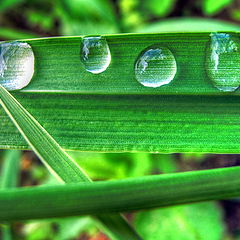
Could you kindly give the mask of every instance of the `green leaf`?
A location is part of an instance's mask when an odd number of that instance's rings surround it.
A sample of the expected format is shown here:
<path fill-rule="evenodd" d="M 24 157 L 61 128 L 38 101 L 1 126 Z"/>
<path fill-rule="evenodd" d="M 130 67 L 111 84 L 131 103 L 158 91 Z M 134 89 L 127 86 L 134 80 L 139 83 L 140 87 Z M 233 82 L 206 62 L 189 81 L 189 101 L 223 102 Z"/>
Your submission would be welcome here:
<path fill-rule="evenodd" d="M 54 26 L 54 16 L 50 15 L 49 13 L 47 14 L 42 11 L 31 11 L 31 10 L 27 12 L 27 16 L 29 23 L 32 27 L 39 27 L 44 30 L 46 31 L 50 31 Z"/>
<path fill-rule="evenodd" d="M 2 0 L 1 3 L 0 8 L 0 12 L 1 12 L 5 11 L 14 6 L 17 4 L 21 3 L 23 0 Z"/>
<path fill-rule="evenodd" d="M 171 11 L 174 6 L 175 2 L 175 0 L 149 0 L 145 3 L 146 5 L 146 6 L 151 12 L 152 13 L 158 16 L 162 17 L 168 15 Z"/>
<path fill-rule="evenodd" d="M 204 0 L 203 3 L 203 10 L 204 14 L 210 16 L 216 14 L 222 10 L 233 2 L 233 0 L 217 0 L 219 1 L 211 0 Z"/>
<path fill-rule="evenodd" d="M 8 150 L 4 152 L 6 153 L 5 154 L 0 177 L 0 188 L 3 189 L 13 188 L 17 186 L 19 174 L 20 161 L 21 153 L 20 151 L 12 150 Z M 0 226 L 2 231 L 2 239 L 6 240 L 10 240 L 14 238 L 13 237 L 11 231 L 11 225 L 3 225 L 5 226 Z M 1 237 L 1 232 L 0 234 L 0 239 Z"/>
<path fill-rule="evenodd" d="M 163 34 L 134 34 L 106 36 L 112 56 L 112 61 L 109 67 L 105 72 L 98 74 L 87 72 L 80 60 L 80 46 L 82 37 L 38 39 L 26 41 L 32 46 L 35 56 L 35 73 L 30 84 L 19 92 L 13 92 L 14 96 L 60 144 L 64 149 L 69 150 L 116 152 L 198 152 L 221 153 L 238 153 L 240 146 L 240 128 L 238 118 L 234 117 L 240 113 L 238 98 L 240 91 L 239 89 L 234 92 L 223 92 L 216 88 L 206 69 L 206 60 L 210 53 L 206 51 L 210 38 L 210 33 L 168 33 Z M 175 56 L 178 70 L 176 76 L 170 84 L 155 88 L 145 87 L 137 81 L 134 72 L 135 61 L 142 51 L 153 44 L 158 44 L 169 47 Z M 20 136 L 4 112 L 0 109 L 0 144 L 1 148 L 28 148 L 27 144 Z M 224 76 L 234 78 L 239 70 L 236 68 L 224 73 Z M 239 54 L 234 53 L 233 62 L 239 63 Z M 229 33 L 237 39 L 239 33 Z"/>
<path fill-rule="evenodd" d="M 102 180 L 109 179 L 120 179 L 128 177 L 132 177 L 141 176 L 150 173 L 151 167 L 151 159 L 149 153 L 120 153 L 122 154 L 116 153 L 85 153 L 74 151 L 75 152 L 68 151 L 69 155 L 73 157 L 75 161 L 87 171 L 93 180 L 94 179 Z M 141 162 L 141 164 L 138 163 Z"/>
<path fill-rule="evenodd" d="M 55 233 L 52 226 L 50 221 L 40 221 L 38 222 L 32 222 L 24 224 L 22 231 L 25 236 L 25 238 L 23 239 L 30 240 L 49 239 L 53 239 L 53 238 L 55 235 Z"/>
<path fill-rule="evenodd" d="M 69 35 L 92 34 L 103 34 L 114 33 L 118 32 L 118 28 L 116 18 L 113 9 L 108 0 L 93 0 L 89 1 L 81 0 L 74 0 L 70 1 L 66 0 L 60 0 L 55 8 L 56 15 L 61 23 L 60 26 L 60 30 L 63 35 Z"/>
<path fill-rule="evenodd" d="M 180 173 L 158 175 L 110 181 L 90 183 L 77 183 L 53 186 L 31 187 L 11 190 L 11 189 L 0 191 L 0 221 L 6 221 L 30 219 L 71 216 L 91 214 L 106 214 L 127 211 L 131 211 L 182 204 L 204 201 L 233 198 L 240 195 L 240 179 L 239 177 L 240 167 L 230 167 L 230 168 L 196 171 Z"/>
<path fill-rule="evenodd" d="M 3 107 L 9 116 L 31 147 L 53 175 L 57 177 L 60 181 L 68 183 L 77 182 L 92 182 L 89 178 L 84 172 L 68 154 L 62 150 L 62 149 L 58 144 L 48 133 L 11 95 L 7 90 L 0 85 L 0 102 Z M 96 217 L 105 225 L 106 231 L 108 230 L 108 234 L 114 239 L 124 239 L 128 238 L 135 239 L 141 239 L 127 223 L 124 218 L 119 215 L 115 215 L 109 216 L 100 216 Z M 115 227 L 118 225 L 118 228 Z"/>
<path fill-rule="evenodd" d="M 1 231 L 0 234 L 1 237 L 2 234 L 3 238 L 5 240 L 12 240 L 13 238 L 12 239 L 11 229 L 9 225 L 4 225 L 2 226 L 1 227 L 2 233 L 1 235 Z"/>
<path fill-rule="evenodd" d="M 34 38 L 38 37 L 38 36 L 32 33 L 25 32 L 19 29 L 15 29 L 3 27 L 1 27 L 0 30 L 0 35 L 1 39 L 14 40 L 19 39 Z"/>
<path fill-rule="evenodd" d="M 151 240 L 155 240 L 157 236 L 161 236 L 161 240 L 175 239 L 182 240 L 204 240 L 208 239 L 215 240 L 223 239 L 224 225 L 222 219 L 222 215 L 219 207 L 214 203 L 200 203 L 183 206 L 174 207 L 161 209 L 145 212 L 138 213 L 136 216 L 135 223 L 136 227 L 145 239 Z"/>
<path fill-rule="evenodd" d="M 65 149 L 70 150 L 116 152 L 128 151 L 161 152 L 193 152 L 226 153 L 239 153 L 240 141 L 240 128 L 238 118 L 233 117 L 240 114 L 240 104 L 235 96 L 148 96 L 144 95 L 136 96 L 117 96 L 89 95 L 25 93 L 14 93 L 14 95 L 26 108 L 59 143 Z M 0 148 L 12 148 L 29 149 L 29 147 L 21 136 L 16 130 L 14 126 L 2 109 L 0 109 Z"/>
<path fill-rule="evenodd" d="M 203 32 L 210 31 L 208 32 L 229 31 L 240 31 L 240 26 L 237 24 L 230 23 L 225 21 L 207 18 L 187 17 L 182 17 L 180 18 L 171 18 L 163 20 L 159 22 L 148 24 L 147 24 L 143 27 L 138 28 L 136 31 L 140 33 L 149 33 L 170 32 Z"/>
<path fill-rule="evenodd" d="M 102 20 L 112 21 L 116 20 L 115 17 L 113 9 L 109 0 L 93 0 L 89 1 L 83 0 L 74 0 L 70 1 L 66 0 L 61 0 L 63 8 L 66 12 L 68 14 L 74 18 L 78 19 L 81 18 L 94 18 L 92 17 L 98 18 Z"/>
<path fill-rule="evenodd" d="M 94 223 L 92 219 L 88 217 L 80 217 L 76 218 L 70 218 L 60 219 L 54 222 L 58 225 L 58 233 L 56 234 L 54 239 L 57 240 L 75 239 L 76 238 L 82 233 L 89 233 L 91 234 L 97 231 L 95 230 L 94 226 Z"/>
<path fill-rule="evenodd" d="M 155 171 L 163 173 L 172 173 L 177 171 L 177 165 L 173 154 L 155 154 L 151 157 L 153 157 L 153 167 Z"/>
<path fill-rule="evenodd" d="M 0 88 L 0 102 L 4 109 L 12 120 L 31 147 L 40 158 L 47 167 L 52 174 L 54 175 L 62 182 L 90 181 L 90 180 L 80 167 L 75 163 L 73 159 L 68 156 L 61 148 L 58 144 L 38 122 L 16 101 L 1 85 Z"/>
<path fill-rule="evenodd" d="M 13 188 L 17 186 L 18 179 L 19 175 L 19 172 L 21 152 L 16 150 L 9 150 L 5 152 L 5 157 L 3 163 L 0 182 L 0 186 L 2 189 L 9 188 Z"/>

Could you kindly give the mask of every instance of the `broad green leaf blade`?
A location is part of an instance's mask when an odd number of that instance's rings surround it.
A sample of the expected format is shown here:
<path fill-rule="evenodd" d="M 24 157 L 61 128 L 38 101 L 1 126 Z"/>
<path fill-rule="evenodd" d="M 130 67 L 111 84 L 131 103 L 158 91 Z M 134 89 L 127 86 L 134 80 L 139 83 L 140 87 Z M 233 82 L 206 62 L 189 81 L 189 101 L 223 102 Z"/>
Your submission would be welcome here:
<path fill-rule="evenodd" d="M 5 221 L 57 217 L 92 214 L 120 212 L 125 211 L 130 211 L 182 204 L 203 201 L 231 198 L 236 197 L 240 195 L 240 179 L 239 177 L 240 167 L 230 167 L 221 169 L 207 170 L 179 173 L 158 175 L 101 182 L 97 182 L 93 184 L 87 183 L 84 184 L 80 183 L 41 187 L 37 188 L 33 187 L 10 190 L 2 190 L 0 196 L 0 220 Z"/>
<path fill-rule="evenodd" d="M 213 86 L 212 82 L 207 73 L 206 69 L 207 47 L 210 43 L 211 39 L 211 32 L 191 33 L 131 34 L 103 35 L 107 42 L 111 53 L 111 61 L 109 67 L 103 72 L 99 74 L 93 74 L 87 71 L 81 61 L 80 50 L 83 37 L 62 37 L 26 40 L 21 41 L 26 42 L 32 47 L 35 58 L 35 73 L 29 85 L 20 90 L 26 92 L 50 92 L 92 94 L 135 94 L 140 95 L 144 94 L 167 95 L 181 94 L 194 95 L 202 94 L 207 95 L 223 95 L 223 92 Z M 177 71 L 175 76 L 171 83 L 156 88 L 142 86 L 136 79 L 134 70 L 136 61 L 141 53 L 153 45 L 170 49 L 176 61 Z M 230 36 L 238 37 L 238 33 L 229 32 Z M 230 95 L 239 95 L 240 91 L 235 91 Z M 237 56 L 233 56 L 233 59 L 238 62 Z"/>
<path fill-rule="evenodd" d="M 239 153 L 240 145 L 240 122 L 238 117 L 240 114 L 240 104 L 238 96 L 131 96 L 122 95 L 118 96 L 59 94 L 49 94 L 37 93 L 31 94 L 13 93 L 14 96 L 54 138 L 64 149 L 69 150 L 112 152 L 191 152 L 222 153 Z M 14 126 L 2 109 L 0 109 L 0 148 L 15 148 L 28 149 L 29 147 Z"/>
<path fill-rule="evenodd" d="M 46 166 L 47 166 L 51 173 L 63 182 L 69 183 L 76 182 L 91 182 L 91 180 L 69 155 L 65 152 L 62 149 L 58 144 L 38 122 L 15 100 L 7 90 L 0 85 L 0 102 L 3 107 L 9 116 L 31 147 L 39 157 Z M 96 217 L 103 223 L 105 229 L 108 233 L 113 239 L 124 239 L 128 238 L 133 239 L 141 239 L 127 223 L 123 217 L 119 215 L 115 215 L 109 216 L 105 216 L 100 216 Z"/>
<path fill-rule="evenodd" d="M 210 40 L 210 33 L 168 33 L 163 34 L 145 34 L 111 35 L 105 36 L 110 48 L 112 61 L 106 71 L 99 74 L 93 74 L 86 71 L 80 60 L 80 53 L 81 37 L 38 39 L 26 41 L 32 46 L 35 57 L 35 73 L 29 85 L 20 92 L 13 93 L 15 97 L 44 127 L 64 149 L 70 150 L 119 152 L 200 152 L 223 153 L 238 153 L 240 146 L 240 128 L 238 117 L 240 109 L 238 101 L 239 89 L 234 92 L 222 92 L 214 86 L 206 71 L 206 59 L 210 58 L 209 52 L 206 56 L 206 50 Z M 175 77 L 171 83 L 157 88 L 144 87 L 135 79 L 134 70 L 136 59 L 141 51 L 153 44 L 169 47 L 175 57 L 178 69 Z M 0 148 L 28 148 L 27 144 L 20 136 L 6 115 L 1 109 L 0 112 L 1 119 L 0 124 Z M 238 78 L 238 68 L 230 69 L 224 72 L 225 77 Z M 239 61 L 239 54 L 235 54 L 231 61 L 237 65 Z M 239 33 L 229 33 L 237 39 Z"/>

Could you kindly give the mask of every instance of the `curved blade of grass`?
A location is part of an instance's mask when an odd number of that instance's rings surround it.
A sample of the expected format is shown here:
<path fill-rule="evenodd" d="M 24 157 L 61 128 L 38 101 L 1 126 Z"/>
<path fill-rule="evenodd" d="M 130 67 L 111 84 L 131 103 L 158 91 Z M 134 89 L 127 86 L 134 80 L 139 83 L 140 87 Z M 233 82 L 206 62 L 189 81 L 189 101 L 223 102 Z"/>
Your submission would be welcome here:
<path fill-rule="evenodd" d="M 18 129 L 32 148 L 42 161 L 47 167 L 53 175 L 57 177 L 61 182 L 71 183 L 76 182 L 91 182 L 90 178 L 83 171 L 67 153 L 63 151 L 61 147 L 58 144 L 38 122 L 18 103 L 4 87 L 0 86 L 0 102 L 4 109 L 7 113 Z M 127 223 L 123 217 L 119 215 L 108 215 L 96 217 L 104 224 L 106 230 L 108 229 L 107 233 L 111 236 L 112 239 L 141 239 Z"/>
<path fill-rule="evenodd" d="M 58 217 L 87 214 L 102 213 L 107 213 L 138 210 L 152 208 L 202 201 L 230 198 L 240 196 L 240 180 L 239 175 L 240 171 L 240 167 L 227 168 L 179 173 L 150 176 L 128 179 L 103 182 L 97 182 L 94 184 L 70 184 L 55 186 L 24 188 L 13 190 L 5 190 L 0 192 L 0 220 L 5 221 L 41 218 Z"/>
<path fill-rule="evenodd" d="M 3 189 L 7 189 L 16 187 L 17 185 L 19 174 L 19 165 L 21 154 L 21 152 L 16 150 L 7 150 L 5 153 L 4 160 L 2 165 L 2 169 L 0 177 L 0 188 Z M 2 239 L 6 240 L 10 240 L 13 239 L 11 231 L 11 226 L 8 224 L 1 227 L 2 229 Z M 1 239 L 1 234 L 0 237 Z"/>

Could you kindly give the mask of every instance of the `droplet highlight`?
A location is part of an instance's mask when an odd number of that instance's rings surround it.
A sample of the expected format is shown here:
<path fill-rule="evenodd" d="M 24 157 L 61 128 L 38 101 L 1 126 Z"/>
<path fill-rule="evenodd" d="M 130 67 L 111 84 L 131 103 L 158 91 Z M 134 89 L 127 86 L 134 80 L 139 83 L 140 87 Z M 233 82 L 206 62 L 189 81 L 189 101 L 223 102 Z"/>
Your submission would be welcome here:
<path fill-rule="evenodd" d="M 155 46 L 156 47 L 151 47 L 145 50 L 139 55 L 135 64 L 135 75 L 138 82 L 145 86 L 154 88 L 159 87 L 163 85 L 169 84 L 174 78 L 176 74 L 177 70 L 177 66 L 175 58 L 171 51 L 168 48 Z"/>
<path fill-rule="evenodd" d="M 33 76 L 34 72 L 34 55 L 31 47 L 29 44 L 20 42 L 12 42 L 6 43 L 2 42 L 4 43 L 0 43 L 0 84 L 8 90 L 19 90 L 27 86 L 31 80 Z"/>
<path fill-rule="evenodd" d="M 233 92 L 239 87 L 240 83 L 240 41 L 237 37 L 230 34 L 224 33 L 212 33 L 210 36 L 210 41 L 207 48 L 206 59 L 206 71 L 214 86 L 218 89 L 225 92 Z"/>
<path fill-rule="evenodd" d="M 109 47 L 107 41 L 104 37 L 98 36 L 96 37 L 84 37 L 82 41 L 81 52 L 81 60 L 86 70 L 86 71 L 90 72 L 94 74 L 98 74 L 104 72 L 108 67 L 111 61 L 111 55 Z"/>

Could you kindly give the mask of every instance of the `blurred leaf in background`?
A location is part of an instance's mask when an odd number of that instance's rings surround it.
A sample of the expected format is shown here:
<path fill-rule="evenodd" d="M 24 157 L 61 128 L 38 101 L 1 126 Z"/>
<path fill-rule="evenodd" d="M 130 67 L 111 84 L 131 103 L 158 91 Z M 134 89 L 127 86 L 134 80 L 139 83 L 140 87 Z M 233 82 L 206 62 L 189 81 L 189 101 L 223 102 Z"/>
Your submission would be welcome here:
<path fill-rule="evenodd" d="M 154 23 L 148 24 L 139 28 L 135 30 L 140 33 L 147 33 L 168 32 L 193 32 L 191 31 L 200 32 L 204 32 L 209 31 L 207 32 L 216 31 L 240 31 L 240 26 L 234 23 L 230 23 L 219 20 L 212 19 L 206 18 L 189 18 L 186 17 L 182 18 L 171 18 Z"/>
<path fill-rule="evenodd" d="M 217 0 L 219 1 L 213 0 L 203 0 L 203 11 L 206 16 L 210 16 L 218 13 L 223 10 L 223 9 L 231 4 L 234 0 Z"/>
<path fill-rule="evenodd" d="M 44 0 L 40 1 L 36 0 L 2 0 L 0 6 L 0 38 L 5 40 L 10 39 L 30 38 L 44 36 L 70 35 L 107 34 L 123 32 L 156 32 L 165 31 L 169 32 L 178 31 L 239 31 L 239 26 L 235 24 L 240 21 L 240 7 L 238 1 L 228 0 L 222 0 L 216 1 L 212 0 L 190 1 L 183 4 L 181 1 L 173 0 L 146 0 L 142 1 L 136 0 L 120 0 L 116 1 L 112 0 L 56 0 L 50 1 Z M 207 16 L 214 16 L 217 15 L 219 19 L 203 18 Z M 221 21 L 226 19 L 228 22 Z"/>
<path fill-rule="evenodd" d="M 151 16 L 155 15 L 160 17 L 164 17 L 166 16 L 173 10 L 176 0 L 147 0 L 149 1 L 145 1 L 145 7 L 144 7 L 146 14 L 150 15 Z"/>
<path fill-rule="evenodd" d="M 13 7 L 18 4 L 24 1 L 25 0 L 2 0 L 1 3 L 0 8 L 0 12 L 6 11 L 7 10 L 12 7 Z"/>
<path fill-rule="evenodd" d="M 90 177 L 97 180 L 121 179 L 129 177 L 134 177 L 146 175 L 151 173 L 152 166 L 152 162 L 151 155 L 147 153 L 119 153 L 121 154 L 115 153 L 90 153 L 72 152 L 68 152 L 75 160 L 78 164 L 84 168 L 88 172 Z"/>
<path fill-rule="evenodd" d="M 135 217 L 135 224 L 137 229 L 142 235 L 144 239 L 151 240 L 157 240 L 160 235 L 162 240 L 176 239 L 179 240 L 205 240 L 209 239 L 214 240 L 218 240 L 223 239 L 224 235 L 224 224 L 222 218 L 222 213 L 220 208 L 214 203 L 205 202 L 207 203 L 200 203 L 183 206 L 181 206 L 166 208 L 145 212 L 137 213 Z"/>
<path fill-rule="evenodd" d="M 100 34 L 115 33 L 119 32 L 117 21 L 111 1 L 105 0 L 71 0 L 73 1 L 65 0 L 61 0 L 57 6 L 56 13 L 60 22 L 60 33 L 63 35 L 70 35 L 93 34 Z"/>
<path fill-rule="evenodd" d="M 119 0 L 119 4 L 121 28 L 123 32 L 134 32 L 134 30 L 138 27 L 143 25 L 145 21 L 146 20 L 142 14 L 139 10 L 140 6 L 141 3 L 137 0 Z"/>

